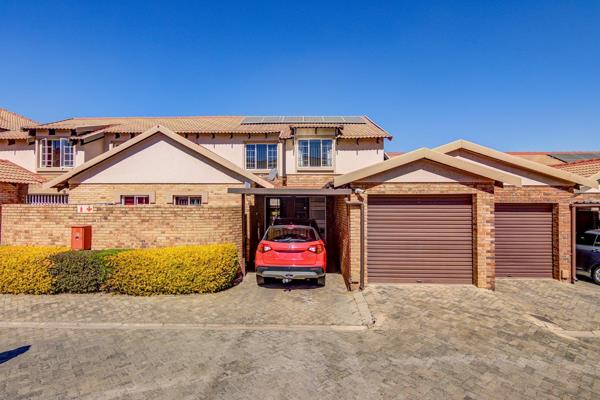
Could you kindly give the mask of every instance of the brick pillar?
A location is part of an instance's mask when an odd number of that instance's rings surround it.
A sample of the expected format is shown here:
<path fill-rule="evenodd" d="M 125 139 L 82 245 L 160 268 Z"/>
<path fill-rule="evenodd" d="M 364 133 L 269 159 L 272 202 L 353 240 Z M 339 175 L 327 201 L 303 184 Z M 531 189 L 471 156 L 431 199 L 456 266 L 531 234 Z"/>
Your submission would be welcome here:
<path fill-rule="evenodd" d="M 571 215 L 569 203 L 560 203 L 553 206 L 554 238 L 554 278 L 563 281 L 570 281 L 571 277 L 571 244 Z"/>
<path fill-rule="evenodd" d="M 495 241 L 494 202 L 493 187 L 482 187 L 474 196 L 473 202 L 474 222 L 474 238 L 473 242 L 474 248 L 474 283 L 477 287 L 491 289 L 495 289 Z"/>

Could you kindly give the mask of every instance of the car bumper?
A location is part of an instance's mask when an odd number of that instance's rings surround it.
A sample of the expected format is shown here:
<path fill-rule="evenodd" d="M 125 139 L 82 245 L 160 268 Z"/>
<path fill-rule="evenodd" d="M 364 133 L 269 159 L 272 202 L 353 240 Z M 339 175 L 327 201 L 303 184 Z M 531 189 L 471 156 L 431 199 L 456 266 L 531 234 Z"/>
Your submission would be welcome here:
<path fill-rule="evenodd" d="M 258 266 L 256 269 L 256 274 L 265 278 L 288 279 L 313 279 L 326 276 L 322 267 L 295 267 L 273 266 Z"/>

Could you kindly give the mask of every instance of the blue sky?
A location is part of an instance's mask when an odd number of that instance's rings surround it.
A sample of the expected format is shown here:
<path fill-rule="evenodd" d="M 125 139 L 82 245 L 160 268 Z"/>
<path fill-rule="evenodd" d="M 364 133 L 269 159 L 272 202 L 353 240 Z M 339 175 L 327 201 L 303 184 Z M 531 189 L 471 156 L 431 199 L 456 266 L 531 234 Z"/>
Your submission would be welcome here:
<path fill-rule="evenodd" d="M 0 35 L 3 58 L 0 62 L 0 105 L 43 122 L 78 116 L 239 115 L 368 115 L 395 136 L 385 147 L 389 150 L 408 150 L 464 138 L 503 150 L 600 150 L 600 1 L 484 1 L 310 2 L 247 2 L 155 2 L 101 1 L 28 2 L 0 0 Z"/>

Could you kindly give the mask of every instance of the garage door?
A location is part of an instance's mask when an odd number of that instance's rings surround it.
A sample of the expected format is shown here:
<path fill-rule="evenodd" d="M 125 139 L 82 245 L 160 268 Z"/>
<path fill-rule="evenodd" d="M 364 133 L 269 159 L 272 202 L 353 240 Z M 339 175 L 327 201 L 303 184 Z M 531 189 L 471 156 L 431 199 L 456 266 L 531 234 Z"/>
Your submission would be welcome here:
<path fill-rule="evenodd" d="M 552 205 L 530 205 L 496 204 L 495 215 L 496 277 L 519 277 L 552 278 L 553 264 Z"/>
<path fill-rule="evenodd" d="M 472 212 L 471 197 L 442 197 L 368 196 L 367 233 L 367 265 L 369 282 L 428 283 L 472 283 Z"/>

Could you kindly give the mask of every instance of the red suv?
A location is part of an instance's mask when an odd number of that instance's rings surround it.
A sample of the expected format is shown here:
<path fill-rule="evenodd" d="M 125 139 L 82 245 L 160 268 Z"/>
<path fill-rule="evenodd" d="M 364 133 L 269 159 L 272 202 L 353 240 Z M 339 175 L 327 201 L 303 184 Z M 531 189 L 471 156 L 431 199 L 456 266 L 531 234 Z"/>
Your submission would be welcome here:
<path fill-rule="evenodd" d="M 268 228 L 257 249 L 255 260 L 257 283 L 260 285 L 264 284 L 265 278 L 273 278 L 280 279 L 287 283 L 294 279 L 316 279 L 319 286 L 325 286 L 326 256 L 325 245 L 314 228 L 306 225 L 273 225 Z"/>

